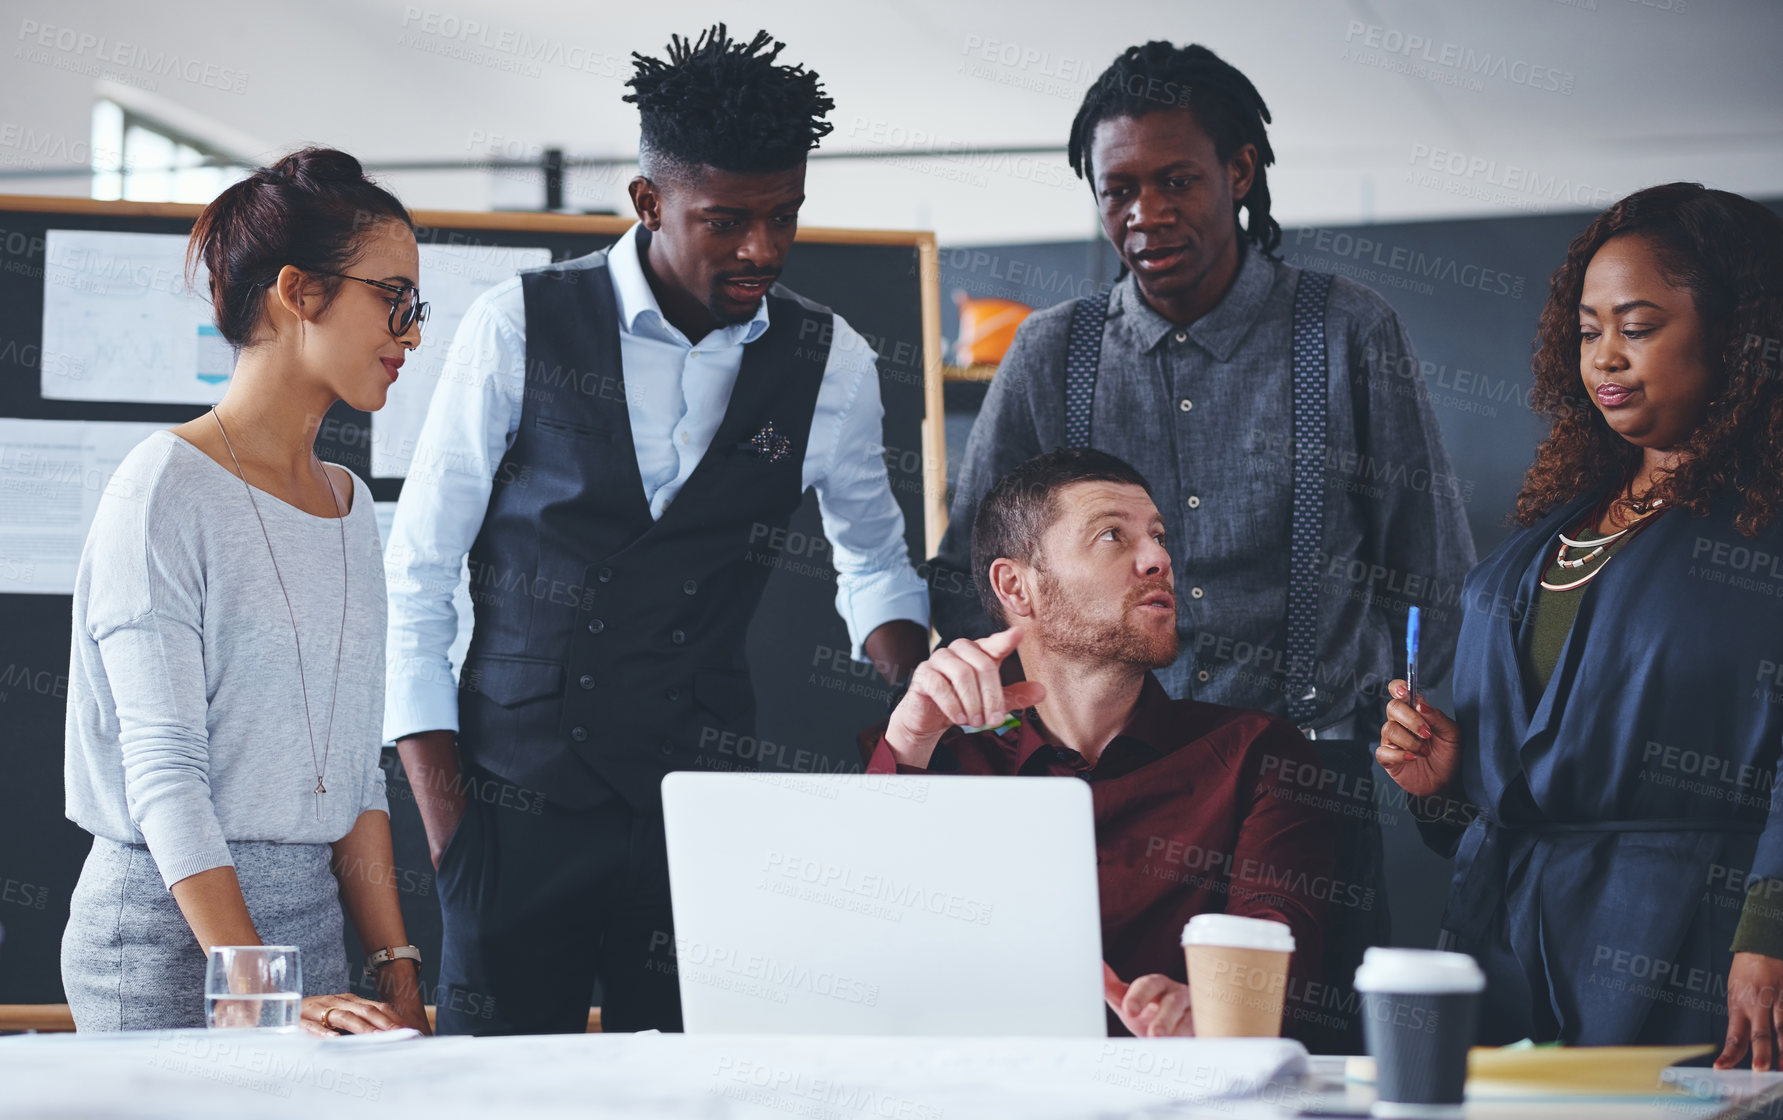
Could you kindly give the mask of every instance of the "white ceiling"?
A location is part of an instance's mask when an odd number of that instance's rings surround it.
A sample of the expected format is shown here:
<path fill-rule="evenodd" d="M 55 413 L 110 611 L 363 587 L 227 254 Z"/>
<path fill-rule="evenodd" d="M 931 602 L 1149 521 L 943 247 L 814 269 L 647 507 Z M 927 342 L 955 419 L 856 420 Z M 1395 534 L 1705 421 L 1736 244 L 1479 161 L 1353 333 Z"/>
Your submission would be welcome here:
<path fill-rule="evenodd" d="M 264 143 L 267 154 L 311 141 L 341 146 L 367 161 L 524 155 L 553 144 L 578 155 L 626 156 L 635 150 L 636 111 L 620 100 L 632 50 L 659 53 L 670 32 L 690 33 L 721 17 L 740 35 L 765 27 L 789 44 L 783 57 L 819 70 L 837 105 L 825 151 L 938 146 L 968 150 L 948 160 L 814 162 L 805 220 L 816 224 L 936 228 L 948 244 L 1091 236 L 1094 228 L 1087 194 L 1057 156 L 1005 157 L 974 151 L 991 145 L 1062 144 L 1081 90 L 1125 45 L 1151 37 L 1205 43 L 1248 73 L 1273 109 L 1275 210 L 1284 225 L 1595 207 L 1642 185 L 1684 177 L 1756 195 L 1783 195 L 1783 4 L 1773 0 L 1206 0 L 808 2 L 593 4 L 545 0 L 309 0 L 309 4 L 66 1 L 54 9 L 5 1 L 22 42 L 34 23 L 241 71 L 241 93 L 153 73 L 147 62 L 108 65 L 159 97 Z M 85 138 L 99 47 L 9 60 L 0 77 L 0 171 L 55 162 L 43 137 Z M 533 181 L 481 172 L 403 173 L 387 179 L 412 206 L 536 205 Z M 574 203 L 619 207 L 626 170 L 573 180 Z M 81 192 L 80 179 L 0 182 L 0 190 Z"/>

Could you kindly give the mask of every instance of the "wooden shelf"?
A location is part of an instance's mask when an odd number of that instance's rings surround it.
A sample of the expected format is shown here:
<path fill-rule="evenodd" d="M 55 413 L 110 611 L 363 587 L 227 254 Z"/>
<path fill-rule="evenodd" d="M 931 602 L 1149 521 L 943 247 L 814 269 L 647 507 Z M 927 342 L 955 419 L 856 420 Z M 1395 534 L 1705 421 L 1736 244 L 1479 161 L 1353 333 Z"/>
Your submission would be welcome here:
<path fill-rule="evenodd" d="M 970 366 L 943 365 L 943 380 L 950 382 L 991 382 L 999 366 L 995 364 L 975 364 Z"/>

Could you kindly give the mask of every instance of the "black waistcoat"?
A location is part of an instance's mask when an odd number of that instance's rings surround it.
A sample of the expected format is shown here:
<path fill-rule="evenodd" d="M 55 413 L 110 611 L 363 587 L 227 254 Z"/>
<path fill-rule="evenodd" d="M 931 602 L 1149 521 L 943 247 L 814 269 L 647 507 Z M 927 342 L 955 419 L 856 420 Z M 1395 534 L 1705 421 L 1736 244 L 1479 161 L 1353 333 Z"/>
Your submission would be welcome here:
<path fill-rule="evenodd" d="M 588 807 L 617 795 L 641 809 L 660 806 L 660 778 L 671 769 L 735 767 L 736 738 L 753 733 L 754 699 L 745 656 L 745 634 L 772 568 L 782 530 L 803 498 L 802 466 L 831 333 L 831 312 L 776 286 L 767 297 L 769 328 L 745 350 L 728 408 L 703 459 L 659 520 L 652 520 L 632 442 L 616 302 L 603 252 L 523 273 L 527 374 L 519 428 L 497 471 L 486 515 L 469 557 L 475 625 L 460 680 L 460 744 L 470 760 L 561 805 Z"/>

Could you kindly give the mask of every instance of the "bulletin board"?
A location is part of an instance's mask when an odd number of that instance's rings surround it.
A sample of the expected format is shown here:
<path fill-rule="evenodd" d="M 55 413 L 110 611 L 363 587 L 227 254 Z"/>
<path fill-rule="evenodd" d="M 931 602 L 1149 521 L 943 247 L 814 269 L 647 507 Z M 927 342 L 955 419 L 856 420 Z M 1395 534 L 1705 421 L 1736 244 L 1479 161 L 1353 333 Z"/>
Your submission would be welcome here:
<path fill-rule="evenodd" d="M 146 434 L 199 416 L 227 385 L 228 347 L 192 315 L 176 258 L 201 206 L 0 195 L 0 720 L 7 786 L 0 831 L 0 1003 L 62 1003 L 58 957 L 70 896 L 91 838 L 63 817 L 64 718 L 70 654 L 72 568 L 109 468 Z M 785 286 L 834 310 L 866 338 L 879 356 L 884 455 L 893 494 L 903 510 L 910 561 L 919 566 L 938 546 L 947 514 L 937 254 L 933 233 L 802 228 L 781 278 Z M 765 759 L 807 771 L 859 769 L 855 734 L 885 715 L 889 692 L 869 666 L 852 663 L 815 498 L 809 491 L 791 523 L 747 640 Z M 614 243 L 632 221 L 610 216 L 415 211 L 424 297 L 434 303 L 429 336 L 403 373 L 446 348 L 440 301 L 466 303 L 470 289 L 512 275 L 512 266 L 578 257 Z M 364 477 L 385 516 L 401 493 L 404 432 L 418 424 L 413 400 L 374 416 L 338 403 L 322 425 L 317 452 Z M 430 984 L 438 957 L 439 918 L 424 834 L 394 751 L 386 750 L 399 885 L 410 936 L 423 950 Z"/>

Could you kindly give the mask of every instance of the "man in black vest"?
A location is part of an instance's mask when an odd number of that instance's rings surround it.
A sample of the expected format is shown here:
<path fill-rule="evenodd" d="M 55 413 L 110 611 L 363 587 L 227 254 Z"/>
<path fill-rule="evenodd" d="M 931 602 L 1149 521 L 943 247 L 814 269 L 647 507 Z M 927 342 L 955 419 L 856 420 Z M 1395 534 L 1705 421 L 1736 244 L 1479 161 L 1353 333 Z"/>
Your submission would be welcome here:
<path fill-rule="evenodd" d="M 739 43 L 719 25 L 692 42 L 675 37 L 666 61 L 638 56 L 631 84 L 641 114 L 640 174 L 629 186 L 639 221 L 612 249 L 525 273 L 481 296 L 460 326 L 401 497 L 389 551 L 391 637 L 385 735 L 396 740 L 429 836 L 446 924 L 437 1020 L 442 1033 L 582 1032 L 595 979 L 601 981 L 604 1030 L 680 1029 L 659 784 L 669 770 L 735 766 L 721 746 L 752 732 L 754 702 L 743 641 L 771 568 L 759 556 L 814 486 L 838 573 L 837 604 L 860 656 L 900 681 L 926 653 L 927 592 L 905 554 L 904 525 L 879 456 L 881 409 L 872 349 L 831 311 L 776 285 L 797 228 L 808 151 L 832 128 L 820 118 L 833 106 L 811 71 L 774 63 L 782 46 L 765 33 Z M 467 553 L 476 623 L 456 688 L 450 679 L 451 595 Z"/>

